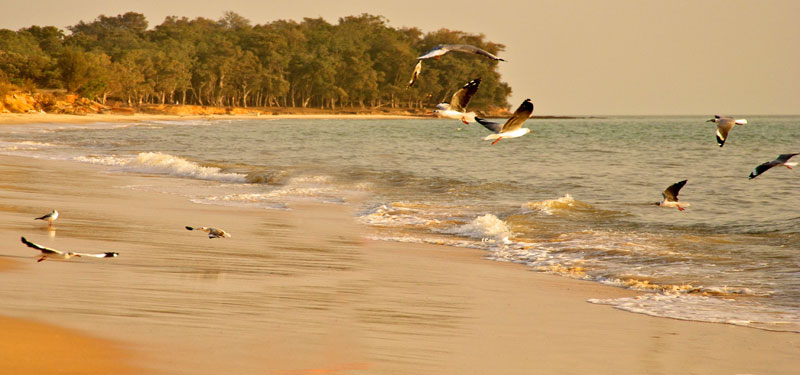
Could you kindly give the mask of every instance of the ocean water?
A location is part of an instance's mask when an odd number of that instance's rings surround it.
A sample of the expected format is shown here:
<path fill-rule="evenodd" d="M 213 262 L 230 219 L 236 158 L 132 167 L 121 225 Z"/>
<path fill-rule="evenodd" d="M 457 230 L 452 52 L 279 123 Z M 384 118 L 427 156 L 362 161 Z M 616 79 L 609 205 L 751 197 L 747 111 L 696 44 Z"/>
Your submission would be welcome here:
<path fill-rule="evenodd" d="M 588 302 L 611 305 L 632 312 L 679 319 L 726 323 L 772 330 L 800 332 L 800 170 L 777 167 L 751 181 L 746 177 L 756 165 L 774 159 L 778 154 L 800 152 L 800 117 L 754 117 L 732 130 L 724 148 L 717 147 L 713 125 L 703 117 L 625 117 L 527 121 L 533 132 L 521 138 L 505 139 L 493 146 L 481 139 L 487 131 L 477 124 L 464 125 L 454 120 L 320 120 L 280 119 L 213 121 L 169 121 L 138 124 L 94 124 L 89 126 L 35 125 L 0 127 L 0 153 L 98 164 L 112 172 L 168 175 L 179 179 L 208 181 L 176 192 L 199 204 L 259 207 L 272 210 L 290 210 L 295 202 L 310 201 L 352 206 L 372 238 L 389 241 L 424 242 L 483 249 L 488 259 L 526 264 L 533 271 L 551 273 L 646 292 L 638 297 Z M 685 211 L 654 206 L 667 186 L 683 179 L 689 179 L 679 196 L 687 206 Z"/>

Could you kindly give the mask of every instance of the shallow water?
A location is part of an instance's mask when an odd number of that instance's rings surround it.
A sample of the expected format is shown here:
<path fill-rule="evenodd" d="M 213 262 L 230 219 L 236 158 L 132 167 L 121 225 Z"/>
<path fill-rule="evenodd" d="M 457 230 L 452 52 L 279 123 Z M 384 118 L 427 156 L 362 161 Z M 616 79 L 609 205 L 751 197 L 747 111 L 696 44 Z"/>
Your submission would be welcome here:
<path fill-rule="evenodd" d="M 723 149 L 716 145 L 713 125 L 698 117 L 622 117 L 601 119 L 530 120 L 525 124 L 534 131 L 521 138 L 503 140 L 493 146 L 481 139 L 487 132 L 479 125 L 442 120 L 270 120 L 155 122 L 146 124 L 75 127 L 54 125 L 14 126 L 0 128 L 0 152 L 102 164 L 114 171 L 170 175 L 187 180 L 184 185 L 130 187 L 179 193 L 200 204 L 238 205 L 284 210 L 303 200 L 355 206 L 359 221 L 371 228 L 373 238 L 397 241 L 428 242 L 486 249 L 488 259 L 525 263 L 535 270 L 652 292 L 634 299 L 591 300 L 640 313 L 692 320 L 720 322 L 777 330 L 800 331 L 800 171 L 777 167 L 751 181 L 746 177 L 756 165 L 774 159 L 778 154 L 800 152 L 800 117 L 748 117 L 749 125 L 733 128 Z M 688 204 L 686 211 L 653 206 L 668 185 L 688 178 L 679 198 Z"/>

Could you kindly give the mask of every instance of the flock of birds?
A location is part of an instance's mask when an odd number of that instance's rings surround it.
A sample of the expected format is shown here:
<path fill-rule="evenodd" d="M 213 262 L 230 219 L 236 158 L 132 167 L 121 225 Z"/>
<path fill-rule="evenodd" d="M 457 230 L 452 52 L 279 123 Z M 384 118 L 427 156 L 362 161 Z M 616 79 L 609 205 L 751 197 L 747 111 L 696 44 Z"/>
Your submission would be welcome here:
<path fill-rule="evenodd" d="M 510 118 L 503 124 L 486 120 L 477 116 L 474 112 L 467 112 L 466 107 L 479 88 L 482 79 L 477 78 L 470 81 L 453 94 L 450 102 L 439 103 L 433 113 L 440 117 L 457 119 L 466 124 L 477 122 L 493 133 L 482 139 L 492 141 L 492 146 L 504 138 L 513 138 L 520 137 L 531 132 L 529 128 L 522 128 L 523 123 L 533 114 L 534 106 L 530 99 L 525 99 Z M 475 54 L 499 61 L 505 60 L 475 46 L 459 44 L 444 44 L 435 47 L 418 58 L 408 88 L 414 85 L 421 73 L 423 60 L 432 58 L 437 59 L 451 51 Z M 75 257 L 93 257 L 102 258 L 119 256 L 118 252 L 109 252 L 94 254 L 61 251 L 45 247 L 28 241 L 25 237 L 21 237 L 22 244 L 42 252 L 38 262 L 48 259 L 66 260 Z M 732 117 L 717 115 L 706 122 L 717 123 L 716 138 L 720 147 L 724 146 L 730 132 L 736 125 L 747 125 L 747 119 L 736 119 Z M 678 194 L 688 180 L 683 180 L 667 187 L 662 194 L 663 200 L 653 204 L 666 207 L 676 207 L 681 211 L 690 204 L 679 201 Z M 789 163 L 789 159 L 799 153 L 781 154 L 775 159 L 759 165 L 749 174 L 749 179 L 756 178 L 774 166 L 783 166 L 789 169 L 798 163 Z M 197 227 L 185 226 L 188 231 L 198 230 L 208 233 L 208 238 L 231 238 L 230 234 L 221 229 L 209 227 Z M 58 210 L 54 210 L 50 213 L 34 219 L 47 221 L 50 228 L 59 216 Z"/>
<path fill-rule="evenodd" d="M 485 140 L 493 140 L 492 146 L 504 138 L 516 138 L 531 132 L 529 128 L 522 128 L 523 123 L 533 114 L 534 106 L 530 99 L 525 100 L 508 120 L 503 124 L 490 121 L 477 117 L 474 112 L 466 112 L 466 108 L 473 95 L 476 93 L 481 82 L 481 78 L 477 78 L 470 81 L 453 94 L 450 102 L 439 103 L 433 111 L 438 117 L 458 119 L 465 123 L 478 122 L 493 133 L 483 138 Z M 408 85 L 409 88 L 416 82 L 421 73 L 423 60 L 431 58 L 437 59 L 451 51 L 475 54 L 497 61 L 507 61 L 489 52 L 475 46 L 459 44 L 444 44 L 435 47 L 423 55 L 418 57 L 417 62 Z"/>
<path fill-rule="evenodd" d="M 477 122 L 482 125 L 493 133 L 483 138 L 483 140 L 493 140 L 492 146 L 504 138 L 513 138 L 520 137 L 531 132 L 529 128 L 522 128 L 523 123 L 532 115 L 534 107 L 530 99 L 525 100 L 504 124 L 489 121 L 479 117 L 473 112 L 466 112 L 467 105 L 478 89 L 482 79 L 478 78 L 470 81 L 453 94 L 450 102 L 439 103 L 433 113 L 439 117 L 457 119 L 466 124 Z M 454 51 L 480 55 L 496 61 L 507 61 L 475 46 L 459 44 L 444 44 L 435 47 L 418 58 L 408 88 L 414 85 L 421 73 L 423 60 L 431 58 L 437 59 L 449 52 Z M 747 119 L 737 119 L 727 116 L 716 115 L 712 119 L 705 121 L 716 123 L 716 139 L 720 147 L 723 147 L 730 131 L 737 125 L 747 125 Z M 688 181 L 683 180 L 669 186 L 662 194 L 663 200 L 654 204 L 666 207 L 676 207 L 682 212 L 688 203 L 679 203 L 678 196 L 680 190 Z M 798 153 L 781 154 L 774 160 L 759 165 L 749 174 L 749 179 L 753 179 L 775 166 L 784 166 L 789 169 L 796 164 L 787 162 Z"/>
<path fill-rule="evenodd" d="M 716 136 L 719 147 L 723 147 L 730 131 L 736 125 L 743 125 L 747 124 L 747 119 L 735 119 L 731 117 L 715 115 L 715 117 L 706 121 L 717 123 Z M 662 194 L 663 200 L 654 204 L 667 207 L 676 207 L 681 211 L 690 205 L 687 203 L 679 203 L 678 196 L 680 190 L 687 182 L 687 180 L 683 180 L 669 186 Z M 791 158 L 800 153 L 793 153 L 789 154 L 781 154 L 774 160 L 763 163 L 754 168 L 748 177 L 751 180 L 757 177 L 771 168 L 777 166 L 783 166 L 791 170 L 798 163 L 788 162 Z"/>
<path fill-rule="evenodd" d="M 120 256 L 118 252 L 89 253 L 71 252 L 61 251 L 43 246 L 32 242 L 21 236 L 21 242 L 27 246 L 41 252 L 41 255 L 37 262 L 41 262 L 47 259 L 66 260 L 76 257 L 84 257 L 107 258 Z M 219 238 L 228 238 L 233 237 L 229 233 L 219 228 L 207 227 L 196 227 L 186 226 L 185 228 L 190 231 L 196 230 L 206 232 L 210 239 Z M 56 209 L 50 212 L 33 220 L 42 220 L 48 222 L 48 227 L 52 229 L 54 221 L 59 218 L 59 213 Z"/>

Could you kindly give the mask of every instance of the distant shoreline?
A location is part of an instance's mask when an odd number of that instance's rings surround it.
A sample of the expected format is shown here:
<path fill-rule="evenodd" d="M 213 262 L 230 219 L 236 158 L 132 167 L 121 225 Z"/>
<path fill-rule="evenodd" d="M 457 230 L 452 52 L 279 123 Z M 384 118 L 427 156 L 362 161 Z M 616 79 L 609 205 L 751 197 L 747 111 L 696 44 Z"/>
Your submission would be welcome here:
<path fill-rule="evenodd" d="M 165 114 L 138 113 L 132 114 L 84 114 L 80 115 L 70 114 L 30 113 L 6 113 L 0 114 L 0 124 L 59 123 L 81 123 L 104 122 L 120 123 L 131 122 L 162 121 L 189 120 L 276 119 L 435 119 L 436 117 L 430 115 L 379 113 L 343 113 L 339 111 L 314 111 L 314 113 L 294 113 L 287 111 L 283 113 L 262 114 L 257 112 L 245 114 Z M 558 120 L 603 118 L 592 116 L 532 116 L 531 120 Z"/>

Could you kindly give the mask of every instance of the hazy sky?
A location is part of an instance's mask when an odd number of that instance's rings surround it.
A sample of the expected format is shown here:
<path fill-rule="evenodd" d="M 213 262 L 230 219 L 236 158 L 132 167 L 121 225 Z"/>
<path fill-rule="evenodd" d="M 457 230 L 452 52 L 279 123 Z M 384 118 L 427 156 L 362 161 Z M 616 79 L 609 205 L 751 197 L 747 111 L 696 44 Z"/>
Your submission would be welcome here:
<path fill-rule="evenodd" d="M 99 15 L 114 16 L 130 11 L 145 14 L 151 26 L 158 25 L 169 15 L 218 19 L 227 10 L 233 11 L 259 25 L 280 19 L 324 18 L 333 24 L 342 16 L 366 13 L 385 16 L 392 27 L 415 26 L 426 32 L 442 28 L 485 34 L 488 40 L 506 45 L 506 50 L 498 54 L 509 61 L 499 65 L 502 78 L 514 88 L 510 101 L 514 110 L 524 98 L 532 98 L 538 115 L 679 114 L 800 114 L 800 1 L 790 0 L 708 0 L 606 0 L 602 1 L 476 0 L 405 0 L 401 1 L 349 0 L 290 0 L 284 1 L 224 0 L 140 0 L 136 1 L 98 0 L 30 0 L 4 2 L 0 16 L 0 27 L 14 30 L 32 25 L 64 27 L 95 19 Z M 409 71 L 415 62 L 409 60 Z"/>

